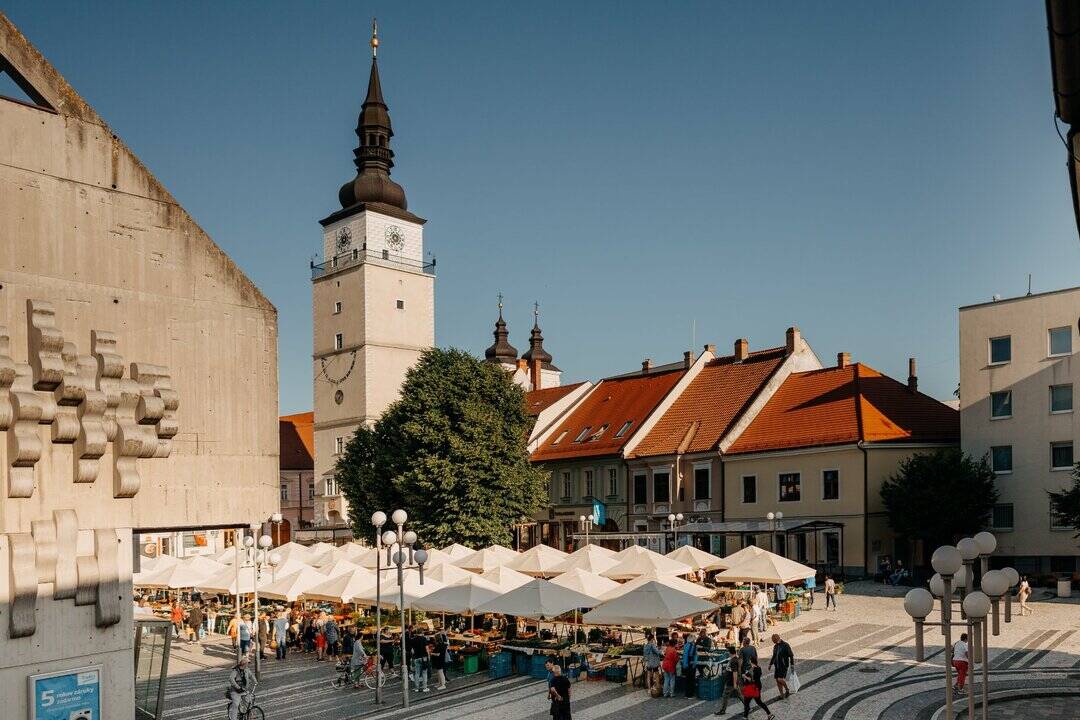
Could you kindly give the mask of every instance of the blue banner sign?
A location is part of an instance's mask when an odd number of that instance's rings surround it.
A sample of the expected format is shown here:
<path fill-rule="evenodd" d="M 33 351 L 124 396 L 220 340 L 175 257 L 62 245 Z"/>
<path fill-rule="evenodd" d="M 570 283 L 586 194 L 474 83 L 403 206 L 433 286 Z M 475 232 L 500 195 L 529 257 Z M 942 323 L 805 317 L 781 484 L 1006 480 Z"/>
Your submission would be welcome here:
<path fill-rule="evenodd" d="M 57 672 L 29 676 L 30 706 L 30 720 L 101 720 L 101 666 L 93 666 Z"/>
<path fill-rule="evenodd" d="M 606 521 L 606 506 L 598 500 L 593 500 L 593 512 L 595 525 L 599 528 L 602 529 Z"/>

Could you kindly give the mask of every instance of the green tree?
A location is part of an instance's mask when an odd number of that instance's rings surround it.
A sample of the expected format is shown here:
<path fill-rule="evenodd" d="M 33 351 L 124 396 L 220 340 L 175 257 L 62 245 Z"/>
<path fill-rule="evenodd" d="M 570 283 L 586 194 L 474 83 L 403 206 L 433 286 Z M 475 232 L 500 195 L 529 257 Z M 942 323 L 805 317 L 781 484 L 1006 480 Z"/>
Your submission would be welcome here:
<path fill-rule="evenodd" d="M 364 538 L 372 532 L 369 519 L 374 510 L 390 511 L 401 506 L 410 513 L 410 524 L 425 545 L 441 546 L 455 541 L 477 546 L 511 543 L 512 525 L 540 508 L 547 498 L 547 475 L 529 463 L 527 440 L 533 421 L 526 412 L 523 391 L 503 369 L 456 349 L 432 349 L 423 353 L 415 366 L 408 372 L 399 398 L 370 429 L 362 428 L 350 439 L 335 471 L 349 505 L 355 534 Z"/>
<path fill-rule="evenodd" d="M 1059 521 L 1077 530 L 1075 537 L 1080 538 L 1080 462 L 1073 468 L 1071 488 L 1063 488 L 1060 492 L 1048 491 L 1052 511 L 1059 516 Z"/>
<path fill-rule="evenodd" d="M 911 541 L 921 540 L 929 551 L 943 544 L 950 544 L 962 536 L 970 535 L 986 528 L 989 524 L 998 496 L 988 458 L 975 459 L 956 448 L 947 448 L 935 452 L 915 454 L 902 461 L 897 472 L 882 485 L 881 494 L 890 525 L 897 534 Z"/>

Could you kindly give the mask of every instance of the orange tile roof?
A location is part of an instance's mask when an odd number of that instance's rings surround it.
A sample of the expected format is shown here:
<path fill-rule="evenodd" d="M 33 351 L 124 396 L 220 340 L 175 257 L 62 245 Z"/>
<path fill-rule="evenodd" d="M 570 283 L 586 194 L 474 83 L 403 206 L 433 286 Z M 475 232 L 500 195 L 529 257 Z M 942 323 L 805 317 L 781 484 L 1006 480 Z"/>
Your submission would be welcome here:
<path fill-rule="evenodd" d="M 537 416 L 543 411 L 585 383 L 574 383 L 576 384 L 558 386 L 526 392 L 526 405 L 527 411 L 530 416 Z"/>
<path fill-rule="evenodd" d="M 744 362 L 736 362 L 734 355 L 715 358 L 706 364 L 647 435 L 633 450 L 632 457 L 641 457 L 682 453 L 704 452 L 714 448 L 730 427 L 783 361 L 786 353 L 784 347 L 752 352 Z"/>
<path fill-rule="evenodd" d="M 313 425 L 314 421 L 313 412 L 307 412 L 279 417 L 279 468 L 287 470 L 306 470 L 313 469 L 314 463 Z"/>
<path fill-rule="evenodd" d="M 645 419 L 685 373 L 685 367 L 675 369 L 647 374 L 616 377 L 603 380 L 586 396 L 532 455 L 533 462 L 617 454 Z M 606 429 L 595 441 L 573 442 L 585 427 L 591 427 L 590 436 L 606 425 Z M 628 420 L 633 423 L 622 437 L 614 437 Z M 565 433 L 560 442 L 554 443 Z"/>
<path fill-rule="evenodd" d="M 852 443 L 860 441 L 875 442 L 903 441 L 916 442 L 955 442 L 959 440 L 959 412 L 924 394 L 910 391 L 907 386 L 859 362 L 843 368 L 834 367 L 790 375 L 746 430 L 728 450 L 728 454 Z"/>

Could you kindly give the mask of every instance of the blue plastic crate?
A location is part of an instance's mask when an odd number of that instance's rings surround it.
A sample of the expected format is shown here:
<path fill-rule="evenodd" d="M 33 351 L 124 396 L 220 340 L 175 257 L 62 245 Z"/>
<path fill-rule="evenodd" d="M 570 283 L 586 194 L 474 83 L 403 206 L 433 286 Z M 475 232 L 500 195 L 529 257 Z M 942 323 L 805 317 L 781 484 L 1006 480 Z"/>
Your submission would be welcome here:
<path fill-rule="evenodd" d="M 699 678 L 697 685 L 697 697 L 702 700 L 719 700 L 723 692 L 724 684 L 722 676 L 713 678 Z"/>
<path fill-rule="evenodd" d="M 534 654 L 531 659 L 530 672 L 530 676 L 539 679 L 547 679 L 548 671 L 545 665 L 548 660 L 548 656 L 541 654 Z"/>
<path fill-rule="evenodd" d="M 488 670 L 490 678 L 497 679 L 507 677 L 512 674 L 511 661 L 511 653 L 505 652 L 501 652 L 490 657 Z"/>
<path fill-rule="evenodd" d="M 605 672 L 605 679 L 610 682 L 625 683 L 627 678 L 627 670 L 625 665 L 618 665 L 608 667 Z"/>

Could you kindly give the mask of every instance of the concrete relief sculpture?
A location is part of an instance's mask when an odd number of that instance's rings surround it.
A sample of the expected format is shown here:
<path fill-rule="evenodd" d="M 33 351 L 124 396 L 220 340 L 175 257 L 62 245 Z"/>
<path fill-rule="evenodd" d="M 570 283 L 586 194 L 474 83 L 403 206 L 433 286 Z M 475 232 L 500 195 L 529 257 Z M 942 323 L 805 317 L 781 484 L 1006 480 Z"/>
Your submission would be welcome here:
<path fill-rule="evenodd" d="M 165 366 L 131 362 L 128 378 L 115 335 L 109 332 L 91 331 L 89 354 L 80 355 L 75 342 L 65 341 L 51 302 L 27 301 L 27 362 L 13 358 L 7 326 L 0 326 L 0 431 L 6 435 L 7 452 L 6 481 L 8 498 L 32 498 L 35 491 L 35 468 L 52 443 L 72 445 L 72 480 L 77 483 L 95 483 L 100 476 L 100 460 L 112 442 L 114 498 L 135 497 L 141 484 L 136 460 L 168 457 L 178 429 L 176 414 L 180 402 Z M 94 529 L 94 553 L 78 556 L 79 521 L 75 509 L 54 510 L 52 518 L 32 521 L 30 533 L 8 533 L 11 608 L 8 631 L 12 638 L 32 636 L 36 631 L 35 606 L 40 593 L 50 595 L 52 601 L 73 600 L 76 605 L 94 605 L 96 624 L 101 628 L 118 622 L 121 615 L 119 536 L 115 529 Z M 49 440 L 44 440 L 40 425 L 50 425 Z"/>

